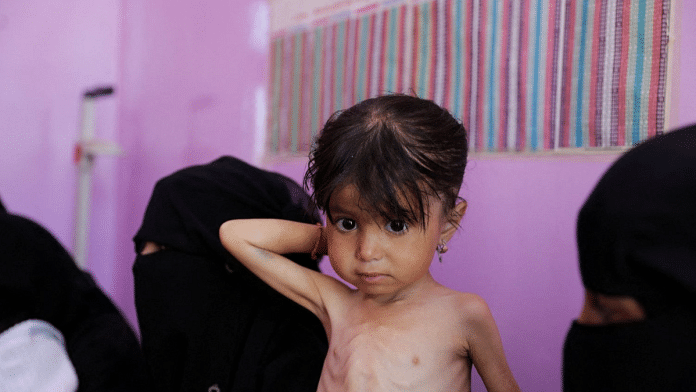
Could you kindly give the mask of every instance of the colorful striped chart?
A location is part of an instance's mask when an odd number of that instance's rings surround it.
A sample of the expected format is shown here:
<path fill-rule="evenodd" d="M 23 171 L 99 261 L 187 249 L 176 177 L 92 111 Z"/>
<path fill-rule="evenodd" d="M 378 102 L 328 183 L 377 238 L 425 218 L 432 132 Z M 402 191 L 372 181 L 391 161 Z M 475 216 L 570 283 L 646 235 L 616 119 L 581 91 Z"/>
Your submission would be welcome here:
<path fill-rule="evenodd" d="M 294 14 L 276 0 L 270 2 L 272 17 L 281 18 L 285 15 L 290 22 L 272 31 L 268 150 L 271 155 L 305 154 L 322 125 L 331 114 L 372 96 L 390 92 L 408 93 L 431 99 L 447 108 L 462 121 L 469 133 L 471 150 L 478 152 L 533 152 L 572 148 L 600 148 L 630 146 L 664 131 L 670 0 L 393 0 L 378 2 L 358 0 L 326 1 Z"/>

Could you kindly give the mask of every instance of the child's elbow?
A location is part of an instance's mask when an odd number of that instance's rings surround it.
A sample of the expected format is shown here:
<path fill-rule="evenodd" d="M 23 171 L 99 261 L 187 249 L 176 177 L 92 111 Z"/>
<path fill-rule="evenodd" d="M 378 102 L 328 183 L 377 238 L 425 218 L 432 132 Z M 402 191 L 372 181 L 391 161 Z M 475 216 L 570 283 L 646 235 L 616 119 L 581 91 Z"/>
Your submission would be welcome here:
<path fill-rule="evenodd" d="M 234 220 L 228 220 L 221 225 L 219 229 L 219 237 L 221 242 L 225 248 L 229 251 L 231 246 L 233 246 L 235 242 L 234 227 Z"/>

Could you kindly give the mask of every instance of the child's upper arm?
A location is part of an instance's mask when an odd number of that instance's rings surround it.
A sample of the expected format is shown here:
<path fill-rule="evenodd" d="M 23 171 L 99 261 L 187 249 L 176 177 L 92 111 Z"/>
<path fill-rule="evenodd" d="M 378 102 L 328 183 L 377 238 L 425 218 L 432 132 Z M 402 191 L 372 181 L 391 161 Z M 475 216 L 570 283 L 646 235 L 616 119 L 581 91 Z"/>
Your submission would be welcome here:
<path fill-rule="evenodd" d="M 489 392 L 496 391 L 516 391 L 520 390 L 508 365 L 497 326 L 488 306 L 482 298 L 472 294 L 464 305 L 466 317 L 468 350 L 471 360 Z"/>
<path fill-rule="evenodd" d="M 220 238 L 225 248 L 252 272 L 280 293 L 309 310 L 319 317 L 323 322 L 327 321 L 326 301 L 332 291 L 343 291 L 349 289 L 334 278 L 301 266 L 282 256 L 281 254 L 298 253 L 310 253 L 322 233 L 319 226 L 289 221 L 270 219 L 251 219 L 249 220 L 232 220 L 224 223 L 220 228 Z"/>

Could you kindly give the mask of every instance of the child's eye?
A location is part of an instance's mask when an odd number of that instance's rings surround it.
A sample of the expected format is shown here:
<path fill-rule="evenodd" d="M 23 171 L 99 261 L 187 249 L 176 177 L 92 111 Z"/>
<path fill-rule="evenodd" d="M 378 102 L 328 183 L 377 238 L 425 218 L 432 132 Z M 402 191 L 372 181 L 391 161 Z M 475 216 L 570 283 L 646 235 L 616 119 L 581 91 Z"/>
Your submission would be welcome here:
<path fill-rule="evenodd" d="M 340 231 L 351 231 L 355 229 L 357 225 L 355 221 L 351 219 L 347 218 L 341 218 L 336 221 L 336 225 Z"/>
<path fill-rule="evenodd" d="M 392 220 L 387 223 L 386 228 L 389 231 L 398 234 L 404 233 L 408 228 L 408 225 L 402 220 Z"/>

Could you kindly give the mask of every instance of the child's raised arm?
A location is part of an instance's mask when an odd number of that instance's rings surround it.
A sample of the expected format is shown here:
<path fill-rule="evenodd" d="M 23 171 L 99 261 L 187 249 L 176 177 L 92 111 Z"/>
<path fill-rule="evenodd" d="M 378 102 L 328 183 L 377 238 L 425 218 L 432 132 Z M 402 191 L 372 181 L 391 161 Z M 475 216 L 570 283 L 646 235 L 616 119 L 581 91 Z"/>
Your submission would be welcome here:
<path fill-rule="evenodd" d="M 272 219 L 247 219 L 245 220 L 231 220 L 223 223 L 220 229 L 220 239 L 226 249 L 252 272 L 280 293 L 316 314 L 326 326 L 327 316 L 325 304 L 326 294 L 331 290 L 347 290 L 348 288 L 337 280 L 331 277 L 301 266 L 282 256 L 283 254 L 312 252 L 322 239 L 322 230 L 320 226 L 291 221 Z"/>

